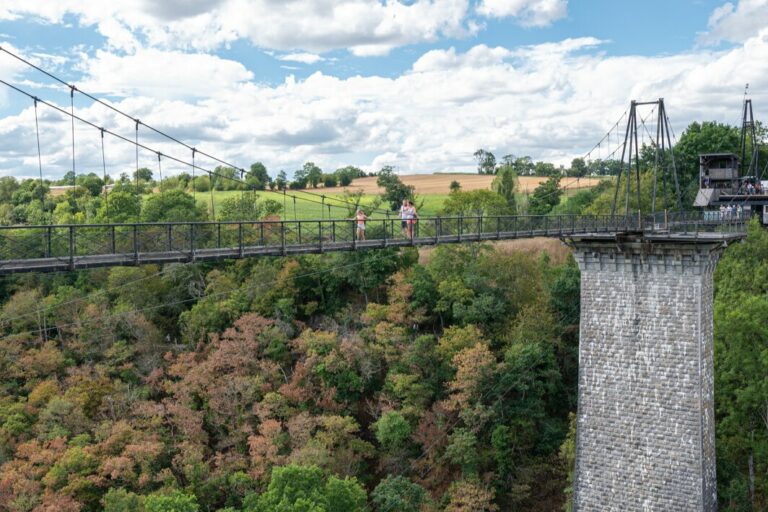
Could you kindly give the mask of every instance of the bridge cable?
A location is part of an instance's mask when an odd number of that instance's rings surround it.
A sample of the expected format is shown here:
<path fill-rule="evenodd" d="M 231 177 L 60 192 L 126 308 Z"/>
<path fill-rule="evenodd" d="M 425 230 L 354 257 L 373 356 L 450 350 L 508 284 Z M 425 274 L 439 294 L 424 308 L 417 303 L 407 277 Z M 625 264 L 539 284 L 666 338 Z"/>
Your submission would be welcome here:
<path fill-rule="evenodd" d="M 196 200 L 196 191 L 197 185 L 195 175 L 195 157 L 196 149 L 192 147 L 192 181 L 191 179 L 192 187 L 193 204 L 197 205 Z"/>
<path fill-rule="evenodd" d="M 32 68 L 44 74 L 63 85 L 75 90 L 87 98 L 108 108 L 122 116 L 133 121 L 138 121 L 136 118 L 101 99 L 77 88 L 71 84 L 16 54 L 1 46 L 0 51 L 5 53 Z M 193 147 L 186 143 L 168 134 L 163 131 L 145 123 L 140 123 L 145 127 L 159 135 L 171 141 L 186 147 L 191 150 Z M 234 165 L 202 151 L 198 150 L 197 152 L 206 157 L 230 167 L 239 168 Z"/>
<path fill-rule="evenodd" d="M 70 112 L 52 103 L 37 97 L 38 102 L 58 112 L 93 128 L 100 131 L 102 128 L 94 123 Z M 136 135 L 136 140 L 132 140 L 120 134 L 108 129 L 104 128 L 104 132 L 118 139 L 133 145 L 136 147 L 136 166 L 138 170 L 138 151 L 141 149 L 154 153 L 159 151 L 138 141 L 138 132 Z M 240 183 L 241 181 L 235 178 L 221 174 L 214 170 L 206 169 L 198 165 L 194 164 L 196 168 L 203 171 L 212 177 L 217 177 Z M 31 99 L 37 98 L 30 93 L 0 78 L 0 83 Z M 173 156 L 165 154 L 165 157 L 178 163 L 187 166 L 194 166 L 189 162 Z M 137 133 L 139 124 L 147 126 L 135 118 Z M 200 151 L 195 152 L 200 154 Z"/>
<path fill-rule="evenodd" d="M 106 166 L 105 151 L 104 132 L 104 128 L 101 128 L 100 132 L 101 134 L 101 149 L 103 168 L 104 192 L 105 208 L 107 221 L 109 222 L 110 218 L 109 203 L 109 197 L 107 187 L 107 177 Z"/>
<path fill-rule="evenodd" d="M 214 221 L 215 219 L 215 212 L 214 195 L 214 191 L 215 183 L 213 175 L 209 176 L 210 186 L 210 203 L 211 217 Z"/>
<path fill-rule="evenodd" d="M 135 123 L 135 161 L 136 165 L 135 178 L 135 194 L 138 200 L 139 196 L 139 126 L 140 122 L 138 119 L 134 119 Z"/>
<path fill-rule="evenodd" d="M 346 200 L 333 196 L 327 196 L 329 200 L 332 200 L 343 203 L 349 206 L 354 206 L 356 209 L 359 205 L 359 200 L 353 203 L 353 202 Z M 313 193 L 303 189 L 296 192 L 298 192 L 318 197 L 326 197 L 319 194 Z M 379 208 L 375 208 L 372 210 L 381 213 L 386 213 L 386 210 Z"/>
<path fill-rule="evenodd" d="M 44 214 L 45 210 L 45 198 L 43 178 L 42 169 L 42 162 L 41 151 L 40 138 L 38 116 L 37 102 L 37 98 L 33 98 L 34 111 L 37 146 L 38 158 L 39 170 L 41 202 L 41 208 Z"/>
<path fill-rule="evenodd" d="M 158 152 L 157 151 L 158 170 L 160 178 L 160 184 L 159 188 L 161 197 L 163 196 L 164 189 L 163 188 L 163 178 L 161 160 L 162 153 Z"/>
<path fill-rule="evenodd" d="M 104 130 L 104 132 L 120 140 L 134 145 L 136 149 L 135 153 L 136 157 L 136 167 L 138 171 L 138 155 L 139 148 L 156 154 L 158 150 L 148 146 L 138 141 L 138 128 L 140 124 L 146 126 L 137 119 L 134 119 L 136 128 L 135 141 L 108 129 L 103 128 L 88 120 L 65 110 L 50 102 L 38 98 L 38 102 L 60 113 L 70 117 L 73 121 L 76 120 L 93 128 L 99 130 Z M 214 178 L 221 178 L 238 183 L 242 183 L 242 181 L 222 174 L 214 170 L 209 170 L 199 166 L 195 163 L 190 163 L 179 158 L 169 155 L 164 157 L 186 166 L 192 166 L 205 172 L 211 177 L 211 193 L 215 187 L 215 182 Z M 36 98 L 32 94 L 0 78 L 0 83 L 32 99 Z M 294 200 L 298 199 L 317 204 L 322 204 L 322 202 L 289 194 Z M 336 205 L 330 205 L 336 208 L 345 209 L 344 207 Z M 194 153 L 200 153 L 197 149 Z M 138 172 L 137 171 L 136 176 L 138 181 Z M 282 193 L 286 194 L 285 188 Z M 138 184 L 136 192 L 138 195 Z M 215 215 L 215 211 L 211 212 Z"/>
<path fill-rule="evenodd" d="M 72 151 L 72 161 L 73 183 L 73 192 L 75 204 L 75 209 L 77 209 L 77 185 L 76 180 L 75 149 L 75 140 L 74 117 L 74 93 L 75 87 L 70 85 L 70 96 L 71 118 L 71 129 Z"/>

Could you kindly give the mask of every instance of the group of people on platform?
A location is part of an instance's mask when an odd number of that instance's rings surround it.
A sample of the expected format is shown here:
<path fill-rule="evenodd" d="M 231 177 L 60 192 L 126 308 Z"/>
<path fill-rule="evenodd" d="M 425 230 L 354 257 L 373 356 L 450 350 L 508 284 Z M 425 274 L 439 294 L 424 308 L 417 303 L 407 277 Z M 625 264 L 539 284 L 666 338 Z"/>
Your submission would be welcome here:
<path fill-rule="evenodd" d="M 401 207 L 399 211 L 399 215 L 401 222 L 402 235 L 406 238 L 413 238 L 415 225 L 418 218 L 418 214 L 414 205 L 410 200 L 404 199 Z M 366 240 L 365 235 L 367 216 L 362 209 L 358 207 L 355 216 L 355 220 L 357 224 L 357 240 Z"/>
<path fill-rule="evenodd" d="M 721 205 L 719 209 L 721 219 L 741 219 L 744 213 L 741 205 L 733 205 L 729 204 L 727 205 Z"/>
<path fill-rule="evenodd" d="M 760 181 L 756 181 L 754 184 L 750 182 L 745 183 L 742 187 L 743 187 L 741 191 L 743 194 L 750 195 L 759 195 L 763 193 L 762 186 Z"/>

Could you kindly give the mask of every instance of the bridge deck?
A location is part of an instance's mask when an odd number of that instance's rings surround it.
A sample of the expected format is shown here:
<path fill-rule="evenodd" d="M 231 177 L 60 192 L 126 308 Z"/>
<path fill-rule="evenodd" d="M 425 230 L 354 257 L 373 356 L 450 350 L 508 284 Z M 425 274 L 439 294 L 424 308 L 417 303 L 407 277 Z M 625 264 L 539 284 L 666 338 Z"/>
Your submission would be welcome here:
<path fill-rule="evenodd" d="M 709 238 L 723 240 L 742 236 L 744 225 L 743 219 L 704 220 L 702 215 L 689 213 L 659 218 L 572 216 L 431 217 L 419 219 L 412 238 L 403 236 L 399 219 L 380 219 L 367 221 L 367 240 L 357 239 L 355 222 L 351 220 L 177 223 L 29 226 L 0 226 L 0 274 L 73 270 L 87 268 L 217 260 L 265 256 L 278 256 L 410 246 L 418 246 L 538 237 L 570 237 L 587 234 L 611 239 L 624 233 L 641 232 L 647 237 Z"/>

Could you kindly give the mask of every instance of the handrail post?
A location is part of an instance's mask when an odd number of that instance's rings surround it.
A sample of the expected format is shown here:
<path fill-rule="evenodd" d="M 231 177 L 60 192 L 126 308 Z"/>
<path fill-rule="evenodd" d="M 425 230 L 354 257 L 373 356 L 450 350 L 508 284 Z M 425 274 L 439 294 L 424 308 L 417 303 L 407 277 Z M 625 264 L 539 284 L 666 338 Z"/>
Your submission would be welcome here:
<path fill-rule="evenodd" d="M 665 230 L 667 230 L 669 229 L 668 224 L 668 211 L 666 208 L 664 211 L 664 226 Z"/>
<path fill-rule="evenodd" d="M 53 228 L 49 225 L 47 229 L 47 234 L 46 257 L 51 257 L 52 249 L 52 244 Z"/>
<path fill-rule="evenodd" d="M 167 228 L 167 251 L 170 252 L 172 251 L 172 225 L 168 223 Z"/>
<path fill-rule="evenodd" d="M 350 221 L 351 228 L 352 234 L 352 248 L 354 251 L 357 247 L 357 239 L 355 227 L 355 223 L 354 221 Z"/>
<path fill-rule="evenodd" d="M 434 243 L 436 246 L 439 242 L 439 222 L 440 220 L 438 216 L 433 219 L 434 223 L 434 229 L 435 227 L 434 234 Z"/>
<path fill-rule="evenodd" d="M 497 216 L 496 219 L 496 239 L 499 240 L 500 238 L 500 233 L 501 229 L 500 228 L 501 220 L 501 216 Z"/>
<path fill-rule="evenodd" d="M 264 230 L 264 222 L 260 222 L 259 227 L 260 225 L 260 245 L 263 246 L 265 245 Z"/>
<path fill-rule="evenodd" d="M 194 223 L 190 223 L 190 261 L 195 261 L 195 225 Z"/>
<path fill-rule="evenodd" d="M 133 223 L 133 245 L 134 257 L 134 261 L 138 266 L 139 258 L 139 248 L 138 229 L 138 225 Z"/>
<path fill-rule="evenodd" d="M 322 221 L 318 221 L 318 233 L 319 249 L 320 253 L 323 253 L 323 246 L 322 225 Z"/>
<path fill-rule="evenodd" d="M 387 219 L 382 219 L 383 229 L 383 247 L 387 247 Z"/>
<path fill-rule="evenodd" d="M 482 239 L 482 222 L 483 218 L 482 213 L 478 219 L 478 241 L 481 241 Z"/>
<path fill-rule="evenodd" d="M 332 222 L 332 242 L 335 243 L 336 241 L 336 222 L 334 219 Z"/>
<path fill-rule="evenodd" d="M 545 215 L 544 218 L 544 235 L 546 236 L 548 233 L 548 216 Z"/>
<path fill-rule="evenodd" d="M 243 224 L 239 222 L 238 227 L 238 232 L 239 250 L 239 254 L 240 258 L 244 258 L 244 245 L 243 228 Z"/>
<path fill-rule="evenodd" d="M 302 236 L 301 231 L 302 223 L 301 221 L 297 221 L 297 228 L 298 240 L 298 244 L 301 245 L 302 241 Z"/>
<path fill-rule="evenodd" d="M 285 222 L 281 220 L 281 250 L 283 255 L 287 254 L 286 253 L 286 239 L 285 226 Z"/>
<path fill-rule="evenodd" d="M 458 219 L 458 242 L 461 242 L 462 238 L 463 222 L 463 215 L 460 215 Z"/>
<path fill-rule="evenodd" d="M 114 254 L 116 253 L 116 229 L 115 225 L 111 225 L 111 253 Z"/>
<path fill-rule="evenodd" d="M 217 223 L 217 248 L 221 248 L 221 222 Z"/>
<path fill-rule="evenodd" d="M 69 228 L 69 269 L 74 271 L 74 262 L 75 240 L 75 229 L 74 225 L 70 225 Z"/>

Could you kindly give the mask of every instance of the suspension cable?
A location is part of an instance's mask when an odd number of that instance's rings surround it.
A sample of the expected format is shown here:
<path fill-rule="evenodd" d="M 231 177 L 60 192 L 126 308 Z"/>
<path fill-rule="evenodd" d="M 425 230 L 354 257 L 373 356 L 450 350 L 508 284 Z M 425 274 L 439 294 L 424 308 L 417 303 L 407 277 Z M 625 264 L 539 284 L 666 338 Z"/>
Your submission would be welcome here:
<path fill-rule="evenodd" d="M 122 116 L 133 121 L 138 121 L 134 117 L 109 103 L 97 97 L 79 89 L 53 74 L 5 48 L 0 45 L 0 51 L 5 53 L 28 66 L 44 74 L 54 80 L 68 87 L 72 90 L 75 90 L 87 98 L 108 108 Z M 181 145 L 191 150 L 193 147 L 182 141 L 162 131 L 147 124 L 141 123 L 149 130 L 171 141 Z M 236 166 L 207 153 L 197 150 L 197 152 L 204 156 L 227 166 L 237 168 Z"/>
<path fill-rule="evenodd" d="M 194 148 L 192 148 L 192 188 L 193 202 L 196 206 L 196 187 L 197 187 L 195 175 L 195 154 L 197 150 Z"/>
<path fill-rule="evenodd" d="M 134 119 L 135 123 L 135 163 L 136 167 L 135 176 L 135 194 L 138 199 L 139 193 L 139 126 L 140 122 L 138 119 Z"/>
<path fill-rule="evenodd" d="M 33 98 L 34 109 L 35 123 L 37 146 L 38 155 L 39 173 L 40 182 L 41 190 L 42 195 L 43 185 L 42 162 L 41 151 L 40 138 L 38 117 L 37 102 L 38 102 L 37 98 Z M 41 200 L 44 203 L 44 197 L 45 196 L 41 195 Z M 44 204 L 43 205 L 43 211 L 44 209 Z"/>
<path fill-rule="evenodd" d="M 75 147 L 74 110 L 74 93 L 75 87 L 70 85 L 71 128 L 72 156 L 73 187 L 73 192 L 75 200 L 75 206 L 77 206 L 77 194 L 76 190 L 77 186 L 76 179 Z"/>
<path fill-rule="evenodd" d="M 157 151 L 158 169 L 158 170 L 160 178 L 160 185 L 159 189 L 162 197 L 163 191 L 163 179 L 162 168 L 161 159 L 162 153 L 158 152 Z"/>
<path fill-rule="evenodd" d="M 104 192 L 105 207 L 107 220 L 109 222 L 110 218 L 109 205 L 109 197 L 107 189 L 107 179 L 106 164 L 105 153 L 104 132 L 104 128 L 101 128 L 100 132 L 101 134 L 101 149 L 103 168 Z"/>

